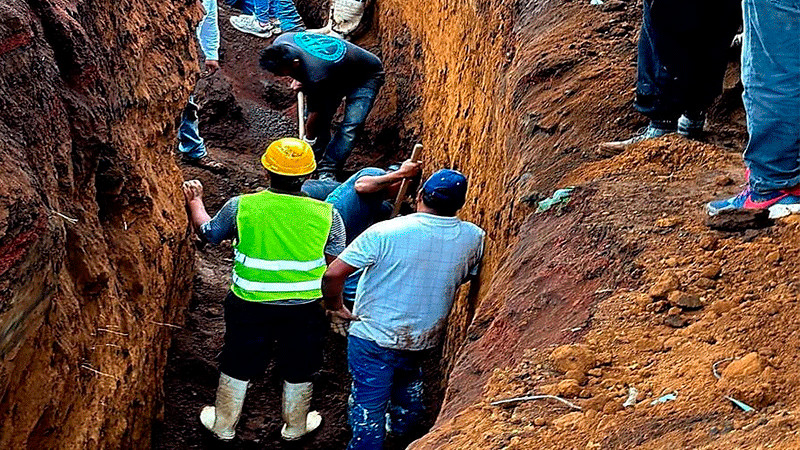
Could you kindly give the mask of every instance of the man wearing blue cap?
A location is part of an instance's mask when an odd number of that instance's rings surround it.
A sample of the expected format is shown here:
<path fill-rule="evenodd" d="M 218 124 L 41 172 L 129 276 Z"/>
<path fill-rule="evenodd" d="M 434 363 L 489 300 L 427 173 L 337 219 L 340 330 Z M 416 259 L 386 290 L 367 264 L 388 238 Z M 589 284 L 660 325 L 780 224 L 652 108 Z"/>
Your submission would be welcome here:
<path fill-rule="evenodd" d="M 353 317 L 342 304 L 342 288 L 347 277 L 359 269 L 364 269 L 357 288 L 353 314 L 359 319 L 351 324 L 348 342 L 348 361 L 353 380 L 350 402 L 350 423 L 354 434 L 347 449 L 381 449 L 387 429 L 399 437 L 408 437 L 417 431 L 423 410 L 421 361 L 425 351 L 438 346 L 446 328 L 446 322 L 458 287 L 476 275 L 483 252 L 484 231 L 474 224 L 459 219 L 454 215 L 464 205 L 468 182 L 460 172 L 445 169 L 434 173 L 425 183 L 417 196 L 417 213 L 374 224 L 353 241 L 328 268 L 323 278 L 323 290 L 326 306 L 335 315 L 348 320 Z"/>

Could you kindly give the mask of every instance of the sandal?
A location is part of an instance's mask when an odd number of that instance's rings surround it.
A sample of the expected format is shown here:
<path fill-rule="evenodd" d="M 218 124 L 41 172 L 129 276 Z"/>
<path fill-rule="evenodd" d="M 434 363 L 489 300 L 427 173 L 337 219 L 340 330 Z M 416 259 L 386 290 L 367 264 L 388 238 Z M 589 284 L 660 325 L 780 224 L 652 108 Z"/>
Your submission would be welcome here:
<path fill-rule="evenodd" d="M 182 159 L 187 164 L 195 166 L 199 168 L 207 170 L 214 173 L 220 174 L 224 173 L 228 170 L 226 166 L 220 162 L 213 159 L 208 154 L 198 158 L 193 158 L 184 156 Z"/>

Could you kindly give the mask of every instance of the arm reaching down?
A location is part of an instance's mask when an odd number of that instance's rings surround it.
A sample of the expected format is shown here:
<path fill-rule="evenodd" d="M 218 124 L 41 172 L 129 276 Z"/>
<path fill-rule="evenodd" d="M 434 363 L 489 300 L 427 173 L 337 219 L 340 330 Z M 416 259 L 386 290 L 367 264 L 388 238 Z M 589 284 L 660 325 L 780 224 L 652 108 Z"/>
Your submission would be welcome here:
<path fill-rule="evenodd" d="M 203 186 L 199 180 L 190 180 L 183 183 L 183 190 L 190 215 L 190 220 L 195 230 L 199 230 L 202 225 L 210 221 L 211 219 L 205 208 L 202 197 L 203 193 Z"/>
<path fill-rule="evenodd" d="M 346 320 L 360 320 L 355 316 L 343 305 L 342 293 L 345 281 L 357 268 L 350 266 L 338 258 L 329 264 L 322 280 L 323 301 L 325 306 L 333 315 Z"/>

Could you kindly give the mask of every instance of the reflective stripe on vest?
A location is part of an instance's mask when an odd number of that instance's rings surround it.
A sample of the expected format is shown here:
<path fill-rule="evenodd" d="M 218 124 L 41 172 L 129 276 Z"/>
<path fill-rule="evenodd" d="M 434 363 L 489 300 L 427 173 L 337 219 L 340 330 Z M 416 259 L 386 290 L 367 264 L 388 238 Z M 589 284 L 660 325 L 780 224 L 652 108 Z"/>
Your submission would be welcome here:
<path fill-rule="evenodd" d="M 287 283 L 272 283 L 256 282 L 243 279 L 234 273 L 232 278 L 233 284 L 248 291 L 263 292 L 294 292 L 315 290 L 321 288 L 321 280 L 314 280 L 305 282 Z"/>
<path fill-rule="evenodd" d="M 234 252 L 235 256 L 234 260 L 246 267 L 269 271 L 293 270 L 300 271 L 309 271 L 321 267 L 326 266 L 326 261 L 324 257 L 313 261 L 267 260 L 263 260 L 247 256 L 237 250 Z"/>
<path fill-rule="evenodd" d="M 321 280 L 326 268 L 324 250 L 332 224 L 332 205 L 306 197 L 264 191 L 254 194 L 240 196 L 236 220 L 237 224 L 238 240 L 235 246 L 232 290 L 235 295 L 247 301 L 265 302 L 283 300 L 313 300 L 321 297 Z"/>

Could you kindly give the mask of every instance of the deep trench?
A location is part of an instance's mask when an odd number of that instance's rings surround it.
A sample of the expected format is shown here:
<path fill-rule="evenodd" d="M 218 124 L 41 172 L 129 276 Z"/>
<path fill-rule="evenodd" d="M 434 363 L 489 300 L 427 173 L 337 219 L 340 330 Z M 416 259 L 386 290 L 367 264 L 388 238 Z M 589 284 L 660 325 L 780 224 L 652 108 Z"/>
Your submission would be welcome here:
<path fill-rule="evenodd" d="M 247 36 L 239 36 L 227 24 L 228 8 L 221 8 L 221 27 L 228 54 L 224 56 L 222 74 L 200 81 L 197 90 L 201 99 L 201 130 L 212 156 L 225 163 L 230 171 L 224 175 L 217 175 L 182 164 L 185 179 L 198 178 L 204 183 L 206 205 L 212 215 L 230 197 L 254 190 L 268 182 L 256 158 L 271 139 L 296 135 L 296 110 L 285 79 L 276 79 L 265 73 L 236 65 L 249 63 L 250 58 L 240 58 L 260 42 Z M 153 448 L 201 448 L 215 445 L 215 441 L 199 423 L 198 414 L 203 405 L 213 404 L 219 374 L 218 361 L 225 329 L 222 304 L 229 287 L 232 250 L 228 242 L 215 247 L 198 244 L 196 255 L 197 271 L 193 281 L 193 296 L 186 312 L 185 326 L 174 334 L 164 377 L 163 417 L 153 424 Z M 312 407 L 323 415 L 323 424 L 320 429 L 298 443 L 287 444 L 280 439 L 279 432 L 282 422 L 280 411 L 282 382 L 272 360 L 262 377 L 251 380 L 233 448 L 281 448 L 342 449 L 351 438 L 347 419 L 347 399 L 350 387 L 350 379 L 346 359 L 346 339 L 329 331 L 327 336 L 323 367 L 315 378 Z M 401 134 L 390 121 L 380 121 L 378 126 L 368 126 L 357 143 L 345 170 L 351 173 L 360 167 L 369 165 L 382 167 L 405 156 L 389 137 Z M 426 414 L 422 429 L 429 429 L 434 423 L 443 399 L 445 386 L 445 366 L 440 348 L 427 352 L 424 364 Z M 388 441 L 385 448 L 405 448 L 408 441 Z"/>

